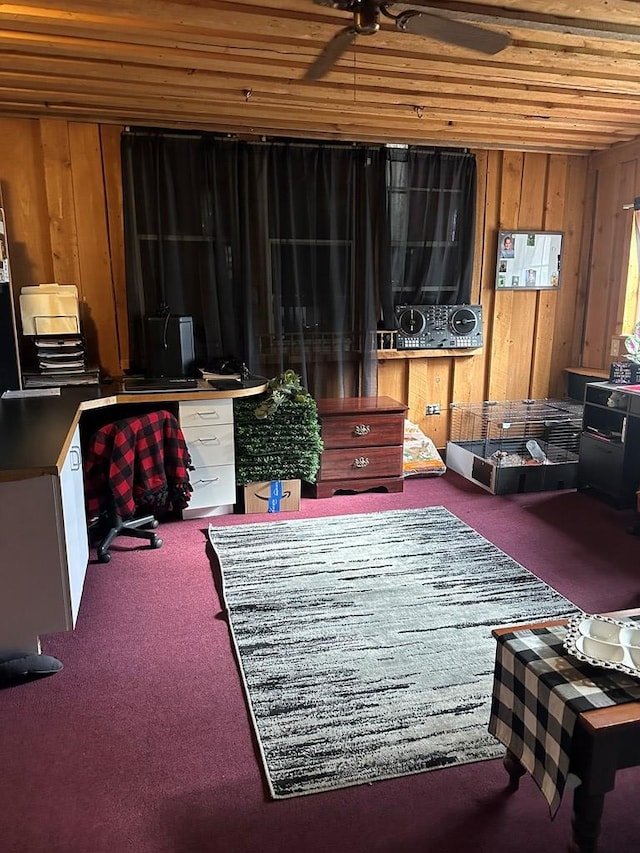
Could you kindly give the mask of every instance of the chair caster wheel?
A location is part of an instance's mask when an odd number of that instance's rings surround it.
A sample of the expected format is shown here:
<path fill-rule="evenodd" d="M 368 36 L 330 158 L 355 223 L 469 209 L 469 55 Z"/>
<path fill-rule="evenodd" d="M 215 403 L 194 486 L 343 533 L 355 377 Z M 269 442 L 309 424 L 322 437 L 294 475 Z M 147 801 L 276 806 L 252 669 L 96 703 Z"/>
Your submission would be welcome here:
<path fill-rule="evenodd" d="M 158 549 L 162 547 L 163 541 L 160 537 L 156 536 L 154 536 L 154 537 L 150 542 L 150 547 L 153 549 Z"/>
<path fill-rule="evenodd" d="M 102 563 L 109 563 L 111 559 L 111 555 L 108 551 L 106 552 L 98 552 L 97 557 L 99 562 Z"/>
<path fill-rule="evenodd" d="M 159 526 L 159 522 L 158 520 L 154 518 L 153 522 L 149 524 L 149 528 L 152 529 L 154 529 L 158 527 Z"/>

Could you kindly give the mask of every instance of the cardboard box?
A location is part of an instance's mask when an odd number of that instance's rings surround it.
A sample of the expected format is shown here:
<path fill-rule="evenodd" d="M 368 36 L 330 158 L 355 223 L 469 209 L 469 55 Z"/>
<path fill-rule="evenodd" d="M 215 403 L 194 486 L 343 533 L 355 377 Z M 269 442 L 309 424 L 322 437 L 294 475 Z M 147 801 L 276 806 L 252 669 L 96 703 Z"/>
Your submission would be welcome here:
<path fill-rule="evenodd" d="M 279 480 L 251 483 L 245 486 L 243 492 L 245 513 L 275 513 L 283 511 L 294 511 L 299 509 L 301 489 L 301 480 Z"/>

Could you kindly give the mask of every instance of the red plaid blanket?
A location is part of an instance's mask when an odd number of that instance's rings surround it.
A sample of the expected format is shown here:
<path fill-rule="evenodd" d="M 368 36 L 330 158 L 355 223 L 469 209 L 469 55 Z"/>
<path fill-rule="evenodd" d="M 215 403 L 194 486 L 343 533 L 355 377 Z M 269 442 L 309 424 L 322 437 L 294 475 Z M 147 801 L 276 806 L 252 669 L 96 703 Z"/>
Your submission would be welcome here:
<path fill-rule="evenodd" d="M 122 419 L 106 425 L 97 431 L 91 440 L 84 457 L 85 496 L 88 519 L 93 518 L 109 507 L 111 500 L 119 517 L 124 520 L 133 516 L 137 507 L 182 509 L 187 506 L 192 491 L 188 471 L 192 466 L 185 440 L 175 415 L 165 410 L 159 410 L 148 414 Z"/>

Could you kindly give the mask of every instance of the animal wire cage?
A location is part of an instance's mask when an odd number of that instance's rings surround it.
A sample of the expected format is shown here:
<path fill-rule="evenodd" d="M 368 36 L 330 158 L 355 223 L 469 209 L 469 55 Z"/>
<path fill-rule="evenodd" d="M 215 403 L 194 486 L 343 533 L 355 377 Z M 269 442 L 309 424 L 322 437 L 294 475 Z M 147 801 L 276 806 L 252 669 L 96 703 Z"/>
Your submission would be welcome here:
<path fill-rule="evenodd" d="M 475 404 L 451 403 L 451 437 L 447 444 L 446 463 L 449 468 L 494 494 L 576 488 L 577 482 L 578 454 L 582 427 L 583 405 L 575 401 L 545 399 L 499 402 L 491 401 Z"/>

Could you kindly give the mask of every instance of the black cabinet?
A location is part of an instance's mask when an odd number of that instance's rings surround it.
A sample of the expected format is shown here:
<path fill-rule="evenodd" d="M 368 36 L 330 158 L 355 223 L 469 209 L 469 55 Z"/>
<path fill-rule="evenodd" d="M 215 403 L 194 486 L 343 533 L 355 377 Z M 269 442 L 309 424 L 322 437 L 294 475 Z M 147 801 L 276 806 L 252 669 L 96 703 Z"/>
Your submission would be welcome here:
<path fill-rule="evenodd" d="M 13 390 L 21 388 L 20 369 L 20 364 L 13 309 L 13 302 L 11 290 L 11 283 L 0 281 L 0 394 L 6 390 Z"/>
<path fill-rule="evenodd" d="M 14 304 L 9 265 L 7 236 L 2 198 L 0 192 L 0 394 L 7 390 L 16 390 L 22 387 L 19 352 L 14 310 Z"/>
<path fill-rule="evenodd" d="M 640 487 L 640 392 L 625 390 L 625 386 L 618 386 L 607 383 L 588 383 L 585 389 L 583 428 L 581 437 L 578 470 L 578 489 L 591 488 L 607 496 L 620 508 L 636 506 L 636 492 Z"/>

